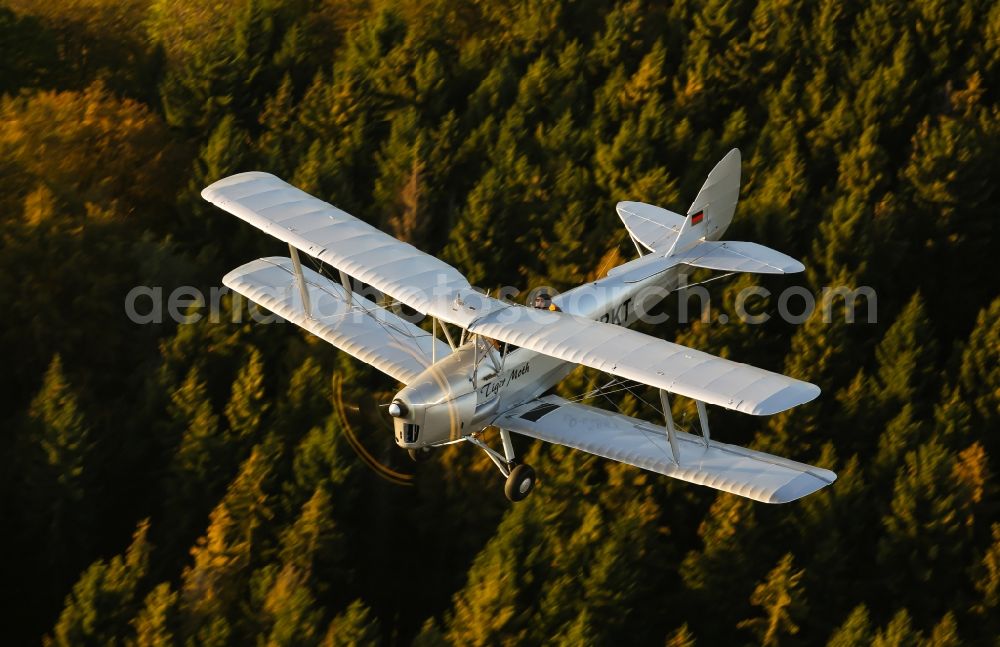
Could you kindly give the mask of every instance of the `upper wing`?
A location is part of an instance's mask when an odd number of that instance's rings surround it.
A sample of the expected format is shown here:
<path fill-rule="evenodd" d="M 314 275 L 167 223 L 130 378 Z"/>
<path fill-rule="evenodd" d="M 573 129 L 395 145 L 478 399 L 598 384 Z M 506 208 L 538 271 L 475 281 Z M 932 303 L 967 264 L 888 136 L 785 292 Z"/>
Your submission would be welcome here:
<path fill-rule="evenodd" d="M 415 309 L 477 333 L 568 361 L 585 365 L 715 405 L 757 415 L 770 415 L 816 398 L 820 392 L 817 386 L 744 364 L 737 363 L 620 327 L 562 313 L 547 313 L 490 298 L 473 290 L 464 276 L 453 267 L 402 242 L 267 173 L 251 172 L 230 176 L 207 187 L 201 194 L 209 201 L 299 249 L 330 264 Z"/>
<path fill-rule="evenodd" d="M 268 233 L 368 284 L 419 311 L 427 312 L 434 297 L 445 297 L 470 286 L 463 274 L 453 267 L 375 228 L 337 208 L 294 187 L 273 175 L 261 172 L 247 172 L 228 177 L 211 184 L 202 191 L 203 198 Z"/>
<path fill-rule="evenodd" d="M 815 385 L 749 365 L 728 360 L 615 325 L 591 320 L 561 312 L 542 311 L 515 305 L 490 310 L 467 325 L 469 331 L 571 362 L 580 364 L 711 404 L 755 415 L 771 415 L 816 398 L 821 390 Z"/>
<path fill-rule="evenodd" d="M 235 269 L 223 278 L 224 285 L 398 380 L 408 384 L 430 365 L 432 356 L 440 360 L 452 352 L 446 343 L 431 337 L 429 333 L 385 310 L 358 294 L 348 295 L 343 287 L 306 268 L 303 272 L 308 288 L 311 316 L 307 315 L 294 277 L 291 258 L 271 257 L 259 259 Z"/>
<path fill-rule="evenodd" d="M 703 438 L 678 431 L 679 463 L 675 465 L 664 429 L 634 418 L 565 400 L 554 395 L 528 402 L 501 415 L 492 423 L 505 429 L 552 443 L 563 445 L 669 476 L 768 503 L 785 503 L 807 495 L 833 482 L 837 475 L 831 471 L 749 449 L 711 440 L 706 448 Z"/>

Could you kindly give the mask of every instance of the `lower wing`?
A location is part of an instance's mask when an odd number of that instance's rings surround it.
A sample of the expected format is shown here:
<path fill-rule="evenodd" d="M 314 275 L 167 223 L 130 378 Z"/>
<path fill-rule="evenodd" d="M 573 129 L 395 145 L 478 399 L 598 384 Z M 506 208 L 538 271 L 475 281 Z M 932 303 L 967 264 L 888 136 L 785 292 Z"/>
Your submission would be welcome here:
<path fill-rule="evenodd" d="M 698 436 L 678 431 L 679 462 L 675 464 L 664 429 L 647 422 L 552 396 L 546 396 L 519 406 L 500 415 L 493 424 L 509 431 L 556 444 L 562 445 L 686 481 L 767 503 L 786 503 L 810 494 L 833 482 L 837 475 L 831 471 L 761 452 L 712 440 L 707 442 Z"/>
<path fill-rule="evenodd" d="M 232 271 L 223 278 L 224 285 L 357 358 L 406 384 L 412 381 L 432 363 L 432 358 L 442 359 L 451 353 L 449 346 L 415 325 L 404 320 L 357 293 L 348 294 L 344 288 L 309 269 L 302 268 L 308 291 L 308 314 L 295 278 L 291 258 L 270 257 L 256 260 Z"/>

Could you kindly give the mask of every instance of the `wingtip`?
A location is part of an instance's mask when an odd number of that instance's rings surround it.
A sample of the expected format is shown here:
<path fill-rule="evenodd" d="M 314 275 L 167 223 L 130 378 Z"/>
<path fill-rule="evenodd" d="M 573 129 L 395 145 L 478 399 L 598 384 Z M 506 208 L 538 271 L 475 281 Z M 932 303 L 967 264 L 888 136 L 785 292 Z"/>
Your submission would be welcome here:
<path fill-rule="evenodd" d="M 626 212 L 636 204 L 634 201 L 620 201 L 616 203 L 616 212 L 620 214 L 624 211 Z"/>
<path fill-rule="evenodd" d="M 789 274 L 793 273 L 797 273 L 804 272 L 805 268 L 804 264 L 797 260 L 793 259 L 793 263 L 788 264 L 788 266 L 784 268 L 784 273 Z"/>
<path fill-rule="evenodd" d="M 247 171 L 227 176 L 219 179 L 205 187 L 200 193 L 201 197 L 207 201 L 213 202 L 221 189 L 246 181 L 267 177 L 278 179 L 273 174 L 261 171 Z"/>
<path fill-rule="evenodd" d="M 769 416 L 785 411 L 799 405 L 807 403 L 817 398 L 822 390 L 817 386 L 808 382 L 796 381 L 797 382 L 781 390 L 770 397 L 757 403 L 748 413 L 760 416 Z"/>
<path fill-rule="evenodd" d="M 805 266 L 799 261 L 790 257 L 786 257 L 786 260 L 780 265 L 775 266 L 776 269 L 772 271 L 762 271 L 758 273 L 782 274 L 783 275 L 799 273 L 805 271 Z"/>
<path fill-rule="evenodd" d="M 809 495 L 833 483 L 837 477 L 835 473 L 817 468 L 812 468 L 809 472 L 804 472 L 773 492 L 765 502 L 772 504 L 781 504 L 791 502 Z"/>

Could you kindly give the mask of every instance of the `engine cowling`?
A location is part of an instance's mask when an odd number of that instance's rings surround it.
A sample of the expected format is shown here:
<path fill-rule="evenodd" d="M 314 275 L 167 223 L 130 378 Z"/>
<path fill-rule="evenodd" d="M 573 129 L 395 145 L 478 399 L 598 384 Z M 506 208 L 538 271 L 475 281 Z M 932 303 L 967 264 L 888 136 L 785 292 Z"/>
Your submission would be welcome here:
<path fill-rule="evenodd" d="M 388 410 L 394 419 L 394 432 L 397 445 L 407 449 L 415 449 L 426 446 L 439 444 L 458 439 L 470 432 L 475 414 L 477 399 L 470 376 L 472 368 L 472 356 L 471 349 L 462 348 L 431 366 L 395 396 Z"/>
<path fill-rule="evenodd" d="M 476 398 L 474 393 L 470 392 L 452 399 L 432 404 L 418 404 L 405 401 L 406 394 L 401 392 L 394 401 L 405 405 L 406 414 L 394 418 L 394 431 L 397 444 L 405 449 L 414 449 L 430 445 L 436 445 L 461 438 L 470 424 L 475 413 Z"/>

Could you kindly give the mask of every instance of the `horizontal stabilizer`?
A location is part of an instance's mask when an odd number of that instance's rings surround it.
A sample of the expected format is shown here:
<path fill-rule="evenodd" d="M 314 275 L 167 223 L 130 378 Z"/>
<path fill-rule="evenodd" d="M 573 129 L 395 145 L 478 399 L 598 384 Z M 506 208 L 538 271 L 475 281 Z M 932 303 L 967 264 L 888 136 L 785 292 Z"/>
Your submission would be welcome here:
<path fill-rule="evenodd" d="M 569 401 L 555 396 L 547 396 L 524 404 L 500 415 L 492 424 L 510 431 L 555 444 L 559 444 L 675 478 L 767 503 L 786 503 L 805 496 L 834 482 L 837 475 L 831 471 L 761 452 L 712 440 L 706 445 L 702 437 L 677 431 L 679 463 L 675 463 L 664 428 L 638 419 Z"/>
<path fill-rule="evenodd" d="M 775 250 L 752 242 L 732 241 L 703 241 L 688 250 L 671 256 L 672 260 L 692 266 L 723 271 L 774 274 L 786 274 L 804 271 L 804 265 L 791 257 Z"/>
<path fill-rule="evenodd" d="M 685 219 L 684 216 L 656 206 L 640 202 L 624 201 L 616 204 L 616 211 L 632 238 L 649 250 L 654 252 L 658 250 L 665 252 L 671 247 L 678 234 Z"/>

